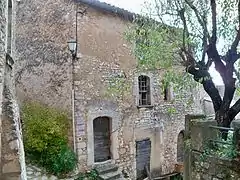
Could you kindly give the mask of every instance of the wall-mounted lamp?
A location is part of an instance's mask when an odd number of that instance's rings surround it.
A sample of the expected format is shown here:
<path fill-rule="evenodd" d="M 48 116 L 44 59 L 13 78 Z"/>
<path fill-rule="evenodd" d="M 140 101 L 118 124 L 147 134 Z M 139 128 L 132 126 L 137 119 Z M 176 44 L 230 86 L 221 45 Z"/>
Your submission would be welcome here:
<path fill-rule="evenodd" d="M 71 53 L 73 58 L 76 58 L 77 54 L 77 41 L 75 40 L 71 40 L 69 41 L 68 42 L 68 48 Z"/>
<path fill-rule="evenodd" d="M 74 61 L 77 57 L 77 52 L 78 48 L 77 46 L 78 34 L 77 36 L 78 28 L 78 14 L 81 14 L 82 16 L 86 13 L 87 7 L 85 10 L 81 12 L 82 11 L 76 11 L 75 18 L 75 26 L 76 24 L 75 29 L 75 34 L 76 32 L 75 37 L 75 41 L 74 39 L 69 41 L 68 42 L 68 46 L 70 53 L 71 51 L 71 53 Z"/>

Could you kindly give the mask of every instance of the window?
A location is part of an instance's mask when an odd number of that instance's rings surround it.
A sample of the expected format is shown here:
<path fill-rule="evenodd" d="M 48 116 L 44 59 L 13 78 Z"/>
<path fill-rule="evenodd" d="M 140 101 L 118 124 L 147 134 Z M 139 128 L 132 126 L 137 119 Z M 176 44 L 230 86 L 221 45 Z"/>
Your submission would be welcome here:
<path fill-rule="evenodd" d="M 169 91 L 167 87 L 165 87 L 164 90 L 164 99 L 166 102 L 169 98 L 169 97 L 168 94 L 169 96 Z"/>
<path fill-rule="evenodd" d="M 164 90 L 164 100 L 167 101 L 172 101 L 174 98 L 173 88 L 171 82 L 169 85 L 165 85 Z"/>
<path fill-rule="evenodd" d="M 10 54 L 11 54 L 12 48 L 12 0 L 8 0 L 8 21 L 7 36 L 7 53 Z"/>
<path fill-rule="evenodd" d="M 148 76 L 144 76 L 142 75 L 138 77 L 139 89 L 139 106 L 146 106 L 151 105 L 150 87 L 150 78 Z"/>
<path fill-rule="evenodd" d="M 177 145 L 177 162 L 182 163 L 184 159 L 184 130 L 182 131 L 178 134 Z"/>

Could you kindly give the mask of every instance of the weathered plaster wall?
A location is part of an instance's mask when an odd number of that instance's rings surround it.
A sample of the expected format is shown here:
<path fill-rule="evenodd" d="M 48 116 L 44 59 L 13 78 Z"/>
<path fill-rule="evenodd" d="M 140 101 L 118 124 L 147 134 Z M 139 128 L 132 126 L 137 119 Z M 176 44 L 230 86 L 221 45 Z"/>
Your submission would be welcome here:
<path fill-rule="evenodd" d="M 73 34 L 74 29 L 73 26 L 74 10 L 73 12 L 74 7 L 70 0 L 61 0 L 53 1 L 49 0 L 45 1 L 39 1 L 25 0 L 20 2 L 17 8 L 16 29 L 16 54 L 17 60 L 16 81 L 18 98 L 22 101 L 25 100 L 37 100 L 43 103 L 71 112 L 71 58 L 67 48 L 67 42 Z"/>
<path fill-rule="evenodd" d="M 184 115 L 187 111 L 181 100 L 174 103 L 164 101 L 160 85 L 162 71 L 150 72 L 143 72 L 151 77 L 152 97 L 153 107 L 137 109 L 138 83 L 136 79 L 140 73 L 136 69 L 137 60 L 132 55 L 130 46 L 126 41 L 123 34 L 130 23 L 110 14 L 101 12 L 88 7 L 87 12 L 84 16 L 79 15 L 78 20 L 78 45 L 79 49 L 78 59 L 74 64 L 74 82 L 75 98 L 74 100 L 75 108 L 76 147 L 80 164 L 79 168 L 82 170 L 92 167 L 93 150 L 91 145 L 93 142 L 92 122 L 95 117 L 103 115 L 112 118 L 114 123 L 114 131 L 111 138 L 115 142 L 112 148 L 115 149 L 114 162 L 118 164 L 121 169 L 125 169 L 131 176 L 134 180 L 136 166 L 135 159 L 136 154 L 135 143 L 136 140 L 145 139 L 147 135 L 153 140 L 151 170 L 162 174 L 172 172 L 177 161 L 177 137 L 180 131 L 184 130 Z M 17 77 L 18 94 L 23 101 L 26 97 L 33 99 L 39 100 L 45 103 L 71 111 L 71 58 L 67 48 L 66 41 L 75 35 L 74 21 L 75 15 L 75 7 L 70 0 L 45 1 L 27 0 L 20 3 L 17 13 L 17 25 L 18 31 L 16 35 L 17 52 L 19 59 L 18 64 Z M 112 77 L 123 76 L 125 76 L 126 84 L 129 84 L 129 89 L 125 91 L 125 95 L 117 97 L 113 97 L 106 93 L 107 88 Z M 173 116 L 168 113 L 168 107 L 176 107 L 177 111 Z M 197 104 L 197 108 L 193 108 L 188 111 L 201 110 Z M 86 6 L 80 5 L 79 10 L 84 10 Z M 145 133 L 142 133 L 142 128 Z"/>

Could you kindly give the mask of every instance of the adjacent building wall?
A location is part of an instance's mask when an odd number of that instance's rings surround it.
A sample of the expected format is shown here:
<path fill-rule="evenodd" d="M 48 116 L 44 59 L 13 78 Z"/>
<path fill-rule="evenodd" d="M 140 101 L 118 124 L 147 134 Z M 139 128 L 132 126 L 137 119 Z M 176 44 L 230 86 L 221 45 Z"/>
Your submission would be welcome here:
<path fill-rule="evenodd" d="M 217 122 L 212 118 L 207 118 L 203 116 L 187 115 L 186 118 L 186 134 L 185 143 L 184 168 L 184 180 L 202 180 L 202 179 L 206 180 L 210 179 L 217 180 L 239 180 L 240 176 L 239 165 L 239 155 L 235 158 L 231 159 L 230 157 L 221 157 L 218 155 L 207 154 L 207 150 L 211 147 L 207 145 L 210 140 L 218 140 L 219 143 L 217 134 L 219 133 L 219 130 L 211 128 L 209 126 L 217 126 Z M 236 146 L 236 150 L 239 151 L 239 136 L 240 120 L 235 120 L 232 122 L 233 126 L 234 132 L 233 132 L 236 139 L 233 139 L 233 142 Z M 221 144 L 228 147 L 230 152 L 233 145 L 230 145 L 223 141 Z M 211 150 L 214 151 L 213 147 Z"/>
<path fill-rule="evenodd" d="M 24 100 L 36 100 L 48 105 L 54 106 L 54 107 L 71 112 L 71 57 L 68 48 L 67 41 L 73 36 L 75 31 L 74 24 L 74 7 L 71 0 L 59 0 L 53 1 L 49 0 L 45 1 L 29 0 L 20 1 L 20 2 L 17 8 L 16 29 L 16 46 L 17 66 L 16 75 L 17 95 L 21 102 Z"/>
<path fill-rule="evenodd" d="M 26 178 L 25 164 L 24 151 L 22 139 L 21 128 L 18 105 L 16 101 L 15 86 L 13 73 L 14 69 L 14 32 L 15 9 L 17 5 L 15 1 L 7 1 L 4 0 L 0 2 L 0 105 L 1 103 L 0 110 L 1 117 L 0 124 L 0 179 L 5 180 L 25 180 Z M 7 25 L 9 20 L 7 16 L 8 12 L 8 3 L 12 3 L 12 12 L 11 16 L 12 20 L 11 37 L 13 38 L 7 39 L 8 34 L 7 31 L 8 26 Z M 11 51 L 8 52 L 8 55 L 6 54 L 7 50 L 7 41 L 10 40 L 9 44 L 11 44 Z"/>

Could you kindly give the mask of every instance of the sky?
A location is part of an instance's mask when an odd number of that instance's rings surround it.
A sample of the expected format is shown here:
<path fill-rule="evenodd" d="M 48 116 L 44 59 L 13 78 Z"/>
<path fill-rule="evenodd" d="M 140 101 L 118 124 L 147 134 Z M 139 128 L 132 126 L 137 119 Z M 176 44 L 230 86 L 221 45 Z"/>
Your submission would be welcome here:
<path fill-rule="evenodd" d="M 139 13 L 140 13 L 143 6 L 142 6 L 146 0 L 99 0 L 113 5 L 114 5 L 118 7 L 123 8 L 132 12 Z"/>
<path fill-rule="evenodd" d="M 100 0 L 100 1 L 108 3 L 116 6 L 130 11 L 131 12 L 137 13 L 141 13 L 144 7 L 144 2 L 147 0 Z M 215 69 L 213 65 L 211 68 L 210 66 L 210 73 L 213 79 L 214 83 L 218 85 L 222 85 L 223 83 L 221 78 L 218 72 Z M 152 0 L 148 0 L 149 3 Z"/>

